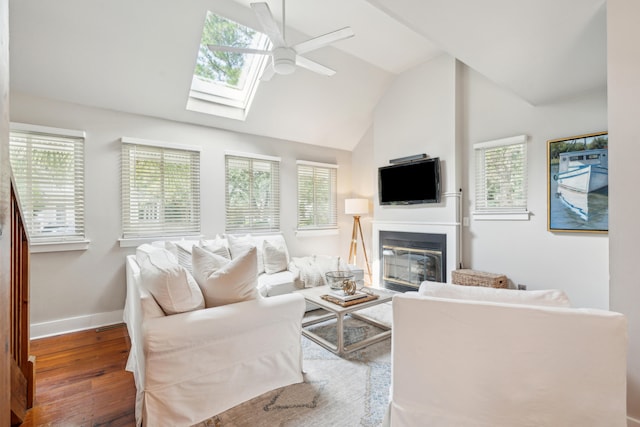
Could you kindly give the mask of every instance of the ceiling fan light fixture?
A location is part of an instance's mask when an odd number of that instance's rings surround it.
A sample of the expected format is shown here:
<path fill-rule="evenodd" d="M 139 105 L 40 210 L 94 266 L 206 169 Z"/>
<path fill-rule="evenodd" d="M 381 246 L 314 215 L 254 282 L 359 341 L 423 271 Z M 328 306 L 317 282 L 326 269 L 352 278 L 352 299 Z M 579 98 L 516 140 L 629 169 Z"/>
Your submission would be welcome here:
<path fill-rule="evenodd" d="M 286 75 L 290 74 L 294 72 L 296 67 L 296 54 L 294 50 L 290 48 L 284 47 L 281 47 L 273 49 L 273 69 L 277 74 Z"/>

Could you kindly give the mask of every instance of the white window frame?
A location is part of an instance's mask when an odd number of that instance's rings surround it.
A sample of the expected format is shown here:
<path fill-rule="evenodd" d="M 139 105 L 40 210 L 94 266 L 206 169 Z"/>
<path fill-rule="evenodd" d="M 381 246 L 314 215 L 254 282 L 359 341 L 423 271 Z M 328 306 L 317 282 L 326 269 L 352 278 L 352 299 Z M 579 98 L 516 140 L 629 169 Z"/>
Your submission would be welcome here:
<path fill-rule="evenodd" d="M 472 213 L 474 220 L 529 220 L 530 213 L 527 208 L 528 203 L 527 196 L 527 135 L 521 135 L 473 144 L 475 159 L 475 205 Z M 487 187 L 487 163 L 493 160 L 491 154 L 505 147 L 509 147 L 516 151 L 520 150 L 521 155 L 518 164 L 512 165 L 522 171 L 521 184 L 518 188 L 513 189 L 522 196 L 518 199 L 492 206 L 488 203 L 489 198 Z M 503 165 L 501 170 L 509 169 L 510 164 Z"/>
<path fill-rule="evenodd" d="M 121 177 L 122 197 L 121 204 L 122 237 L 120 241 L 121 247 L 135 246 L 140 243 L 170 237 L 201 237 L 200 153 L 202 147 L 126 137 L 122 137 L 122 164 Z M 143 156 L 155 153 L 163 159 L 168 155 L 179 155 L 189 158 L 190 163 L 193 168 L 190 175 L 190 183 L 191 199 L 189 205 L 190 220 L 179 225 L 166 223 L 163 218 L 154 230 L 147 224 L 141 224 L 137 228 L 132 219 L 132 212 L 135 202 L 132 198 L 130 187 L 131 162 L 135 160 L 131 156 L 131 149 L 140 150 Z M 165 207 L 167 195 L 163 187 L 160 191 L 160 206 Z M 158 172 L 161 177 L 164 173 L 164 169 Z"/>
<path fill-rule="evenodd" d="M 269 55 L 245 54 L 246 59 L 242 73 L 242 84 L 240 88 L 227 86 L 221 83 L 204 78 L 194 74 L 192 80 L 186 109 L 189 110 L 244 121 L 246 118 L 260 82 L 260 77 L 268 63 Z M 268 38 L 264 33 L 255 30 L 257 35 L 253 42 L 248 48 L 259 50 L 270 50 L 271 44 Z M 223 15 L 215 14 L 227 20 L 237 23 L 237 22 Z M 215 12 L 208 11 L 207 14 Z"/>
<path fill-rule="evenodd" d="M 90 243 L 86 236 L 85 205 L 85 194 L 84 147 L 86 135 L 84 131 L 67 129 L 21 123 L 10 123 L 10 150 L 13 144 L 18 144 L 13 140 L 21 138 L 26 139 L 27 171 L 23 176 L 14 166 L 14 176 L 18 189 L 17 193 L 20 200 L 30 241 L 30 253 L 63 251 L 86 250 Z M 68 190 L 57 193 L 49 189 L 49 196 L 56 193 L 56 200 L 61 200 L 65 208 L 66 218 L 70 208 L 72 213 L 71 219 L 66 219 L 63 229 L 70 229 L 74 231 L 63 231 L 57 236 L 35 230 L 37 221 L 34 207 L 35 199 L 33 191 L 36 184 L 33 180 L 44 179 L 54 181 L 55 176 L 49 174 L 34 177 L 32 167 L 33 142 L 36 138 L 39 144 L 47 147 L 54 151 L 73 151 L 73 164 L 72 195 L 70 200 Z M 60 185 L 70 182 L 57 180 Z"/>
<path fill-rule="evenodd" d="M 319 230 L 337 230 L 338 226 L 337 213 L 338 215 L 337 200 L 337 175 L 338 165 L 332 164 L 298 160 L 297 165 L 297 230 L 300 232 L 309 232 Z M 314 199 L 313 206 L 314 225 L 304 226 L 300 225 L 301 217 L 301 200 L 300 196 L 301 186 L 301 167 L 308 168 L 312 168 L 314 191 L 313 198 Z M 317 217 L 319 216 L 318 207 L 315 202 L 318 195 L 316 192 L 316 173 L 322 171 L 330 173 L 331 186 L 329 195 L 330 203 L 328 207 L 329 211 L 322 214 L 331 218 L 330 222 L 325 224 L 321 224 L 317 222 Z"/>
<path fill-rule="evenodd" d="M 280 165 L 281 159 L 278 157 L 254 154 L 225 151 L 225 231 L 229 233 L 254 232 L 280 232 Z M 270 166 L 272 175 L 271 188 L 271 196 L 268 204 L 271 208 L 261 211 L 255 206 L 252 183 L 249 184 L 248 192 L 250 203 L 255 208 L 244 206 L 231 206 L 229 164 L 230 161 L 249 161 L 248 172 L 253 175 L 254 167 L 254 163 L 266 163 Z M 231 225 L 235 216 L 242 216 L 249 219 L 249 225 L 240 227 Z M 271 225 L 267 227 L 260 225 L 264 224 L 250 219 L 265 215 L 271 218 L 266 222 Z"/>

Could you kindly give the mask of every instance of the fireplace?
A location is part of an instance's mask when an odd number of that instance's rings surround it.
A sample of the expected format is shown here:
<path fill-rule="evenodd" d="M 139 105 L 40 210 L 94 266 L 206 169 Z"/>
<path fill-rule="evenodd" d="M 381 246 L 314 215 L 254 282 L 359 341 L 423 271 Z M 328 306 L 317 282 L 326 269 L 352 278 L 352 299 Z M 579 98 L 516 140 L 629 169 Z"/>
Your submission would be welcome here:
<path fill-rule="evenodd" d="M 403 292 L 417 290 L 423 281 L 446 282 L 446 244 L 447 238 L 446 234 L 388 231 L 380 231 L 379 239 L 380 273 L 380 285 L 385 288 Z"/>

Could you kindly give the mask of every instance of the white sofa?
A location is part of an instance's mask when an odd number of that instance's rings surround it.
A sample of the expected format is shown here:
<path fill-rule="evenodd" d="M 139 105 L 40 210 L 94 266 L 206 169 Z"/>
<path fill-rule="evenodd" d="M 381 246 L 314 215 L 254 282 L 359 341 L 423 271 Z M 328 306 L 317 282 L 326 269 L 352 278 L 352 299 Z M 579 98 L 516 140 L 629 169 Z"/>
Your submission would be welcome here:
<path fill-rule="evenodd" d="M 387 421 L 392 427 L 441 426 L 471 427 L 564 426 L 597 427 L 626 427 L 626 318 L 621 314 L 603 310 L 570 308 L 565 294 L 559 291 L 522 291 L 449 285 L 422 284 L 420 291 L 396 295 L 393 300 L 392 373 L 391 398 Z"/>
<path fill-rule="evenodd" d="M 187 426 L 192 425 L 270 390 L 302 381 L 301 322 L 305 306 L 303 297 L 297 293 L 264 298 L 259 296 L 255 299 L 216 307 L 198 309 L 178 314 L 166 315 L 150 293 L 141 282 L 141 271 L 135 255 L 128 255 L 126 259 L 127 292 L 124 317 L 131 341 L 131 349 L 126 369 L 133 372 L 137 390 L 135 407 L 137 425 L 156 426 Z"/>
<path fill-rule="evenodd" d="M 364 270 L 356 266 L 348 264 L 339 256 L 316 255 L 301 257 L 291 256 L 285 240 L 281 234 L 274 233 L 272 234 L 258 234 L 250 236 L 251 242 L 258 250 L 258 290 L 264 297 L 286 294 L 301 289 L 320 284 L 316 282 L 326 271 L 339 270 L 348 270 L 354 274 L 354 280 L 363 283 Z M 229 246 L 229 242 L 227 236 L 218 236 L 214 239 L 160 241 L 153 244 L 164 247 L 169 243 L 175 247 L 174 251 L 179 261 L 188 271 L 192 272 L 192 249 L 194 245 L 201 245 L 207 243 L 216 242 Z M 270 263 L 264 252 L 264 241 L 283 249 L 286 262 L 286 268 L 276 272 L 265 271 L 265 266 Z M 304 273 L 299 266 L 313 264 L 317 267 L 315 272 L 317 277 L 313 279 Z M 307 305 L 308 309 L 313 308 Z"/>

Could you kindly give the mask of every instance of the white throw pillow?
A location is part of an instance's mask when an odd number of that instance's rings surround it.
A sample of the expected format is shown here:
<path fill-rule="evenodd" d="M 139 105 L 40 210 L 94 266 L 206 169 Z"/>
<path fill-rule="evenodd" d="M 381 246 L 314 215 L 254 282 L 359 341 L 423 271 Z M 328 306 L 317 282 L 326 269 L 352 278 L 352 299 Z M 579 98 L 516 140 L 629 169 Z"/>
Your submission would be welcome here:
<path fill-rule="evenodd" d="M 223 236 L 221 236 L 217 234 L 213 239 L 201 239 L 200 242 L 200 246 L 209 245 L 213 245 L 224 246 L 228 248 L 229 246 L 228 240 Z"/>
<path fill-rule="evenodd" d="M 199 243 L 199 246 L 212 253 L 223 257 L 230 260 L 231 256 L 228 247 L 224 244 L 220 242 L 216 242 L 215 240 L 206 241 L 202 239 Z"/>
<path fill-rule="evenodd" d="M 206 307 L 212 307 L 235 303 L 248 300 L 257 299 L 259 295 L 257 288 L 257 252 L 256 248 L 252 246 L 248 251 L 233 259 L 221 268 L 209 275 L 204 281 L 201 288 L 204 295 L 205 303 Z"/>
<path fill-rule="evenodd" d="M 533 290 L 529 291 L 473 286 L 468 286 L 452 284 L 429 282 L 424 281 L 420 286 L 418 293 L 421 295 L 443 298 L 472 300 L 529 305 L 544 306 L 570 307 L 570 302 L 566 293 L 560 290 Z"/>
<path fill-rule="evenodd" d="M 286 248 L 267 240 L 263 240 L 262 252 L 264 265 L 264 269 L 267 274 L 272 274 L 287 270 L 287 257 Z"/>
<path fill-rule="evenodd" d="M 179 264 L 175 258 L 168 250 L 161 248 L 156 248 L 156 250 L 144 252 L 140 264 L 141 283 L 149 292 L 167 315 L 180 313 L 204 308 L 204 299 L 201 291 L 193 277 L 187 271 L 184 267 Z"/>
<path fill-rule="evenodd" d="M 192 250 L 192 257 L 193 275 L 198 285 L 202 287 L 208 277 L 213 273 L 231 262 L 227 252 L 227 257 L 219 255 L 198 246 L 194 246 Z"/>
<path fill-rule="evenodd" d="M 231 259 L 237 258 L 247 252 L 251 247 L 255 247 L 255 243 L 253 237 L 249 234 L 242 236 L 227 234 L 226 237 L 229 244 L 229 250 L 231 255 Z"/>
<path fill-rule="evenodd" d="M 164 249 L 160 246 L 155 244 L 150 244 L 146 243 L 141 245 L 136 248 L 136 262 L 140 265 L 149 258 L 150 254 L 156 251 Z M 176 263 L 178 262 L 177 257 L 175 257 L 170 251 L 166 251 L 169 252 L 171 261 Z"/>

